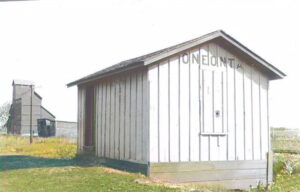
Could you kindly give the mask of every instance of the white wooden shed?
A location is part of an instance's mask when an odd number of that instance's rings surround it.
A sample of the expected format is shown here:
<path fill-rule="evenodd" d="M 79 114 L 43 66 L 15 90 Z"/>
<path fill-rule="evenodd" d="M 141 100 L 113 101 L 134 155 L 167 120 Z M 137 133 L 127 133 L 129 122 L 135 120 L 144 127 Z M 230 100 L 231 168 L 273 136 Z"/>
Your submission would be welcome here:
<path fill-rule="evenodd" d="M 171 182 L 198 182 L 223 184 L 235 188 L 246 188 L 259 182 L 266 183 L 272 182 L 272 161 L 269 124 L 268 97 L 269 81 L 282 78 L 286 75 L 224 32 L 219 30 L 189 41 L 136 58 L 121 62 L 115 65 L 68 84 L 68 87 L 78 85 L 78 154 L 89 151 L 115 165 L 138 170 L 152 177 L 156 177 Z"/>

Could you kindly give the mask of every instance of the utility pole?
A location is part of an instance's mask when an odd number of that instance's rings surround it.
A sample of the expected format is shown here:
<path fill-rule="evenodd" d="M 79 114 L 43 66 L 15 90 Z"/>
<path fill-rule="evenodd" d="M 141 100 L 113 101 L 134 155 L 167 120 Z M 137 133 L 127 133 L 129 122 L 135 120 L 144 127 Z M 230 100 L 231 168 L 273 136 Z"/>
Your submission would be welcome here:
<path fill-rule="evenodd" d="M 30 85 L 31 96 L 30 99 L 30 143 L 31 145 L 33 141 L 32 128 L 32 110 L 33 106 L 32 108 L 33 100 L 33 85 Z"/>

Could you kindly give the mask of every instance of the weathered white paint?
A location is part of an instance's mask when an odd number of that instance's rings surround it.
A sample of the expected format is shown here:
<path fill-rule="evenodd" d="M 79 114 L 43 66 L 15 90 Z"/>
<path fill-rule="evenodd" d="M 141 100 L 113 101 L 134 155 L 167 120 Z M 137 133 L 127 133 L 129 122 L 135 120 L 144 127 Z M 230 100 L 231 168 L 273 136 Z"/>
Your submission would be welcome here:
<path fill-rule="evenodd" d="M 213 42 L 196 48 L 153 65 L 149 67 L 150 115 L 149 129 L 150 135 L 150 162 L 156 162 L 205 161 L 240 160 L 256 160 L 265 159 L 268 148 L 268 122 L 267 99 L 268 81 L 267 76 L 242 60 Z M 193 63 L 195 59 L 200 60 L 201 66 Z M 186 63 L 188 57 L 190 63 Z"/>
<path fill-rule="evenodd" d="M 78 153 L 82 153 L 83 151 L 84 142 L 84 138 L 85 120 L 85 100 L 85 95 L 86 93 L 84 88 L 83 87 L 79 87 L 78 90 L 78 138 L 77 136 L 78 142 L 77 140 L 78 145 L 77 149 Z"/>
<path fill-rule="evenodd" d="M 170 59 L 169 64 L 169 77 L 170 83 L 169 81 L 170 96 L 169 101 L 170 115 L 169 123 L 170 121 L 170 147 L 171 145 L 170 152 L 170 161 L 173 162 L 178 162 L 179 160 L 179 130 L 179 107 L 178 109 L 179 103 L 179 63 L 178 58 L 175 57 L 174 59 Z"/>
<path fill-rule="evenodd" d="M 238 58 L 217 44 L 211 43 L 193 49 L 186 52 L 185 58 L 194 58 L 189 63 L 185 63 L 179 55 L 174 56 L 163 61 L 149 66 L 148 70 L 142 70 L 132 71 L 122 75 L 100 81 L 95 86 L 95 113 L 96 155 L 104 157 L 140 162 L 177 162 L 200 161 L 247 160 L 257 160 L 266 159 L 269 145 L 268 114 L 268 77 L 257 69 Z M 82 86 L 78 89 L 78 135 L 78 152 L 82 152 L 84 143 L 84 122 L 85 90 Z M 196 64 L 195 60 L 200 61 L 201 65 Z M 228 58 L 234 58 L 234 61 L 229 61 Z"/>
<path fill-rule="evenodd" d="M 100 141 L 95 142 L 96 152 L 95 154 L 99 156 L 115 159 L 119 159 L 138 162 L 148 162 L 148 137 L 147 135 L 148 127 L 143 125 L 148 124 L 148 117 L 149 113 L 145 112 L 148 108 L 147 96 L 148 92 L 148 80 L 147 72 L 143 71 L 136 71 L 115 78 L 107 79 L 96 84 L 95 93 L 96 98 L 102 102 L 95 101 L 96 108 L 95 112 L 100 114 L 96 116 L 95 122 L 97 136 L 98 134 L 99 136 L 95 138 Z"/>
<path fill-rule="evenodd" d="M 189 138 L 190 124 L 189 122 L 190 118 L 190 114 L 189 109 L 190 111 L 189 102 L 189 93 L 190 89 L 189 86 L 190 68 L 190 64 L 188 64 L 180 63 L 180 75 L 179 73 L 180 83 L 179 82 L 180 89 L 179 93 L 180 101 L 179 111 L 180 117 L 180 132 L 179 138 L 180 146 L 179 151 L 180 149 L 180 161 L 186 162 L 185 161 L 190 161 L 189 153 L 190 155 L 189 142 Z"/>
<path fill-rule="evenodd" d="M 149 136 L 150 142 L 149 140 L 150 148 L 150 153 L 149 151 L 150 158 L 150 162 L 159 162 L 159 141 L 158 128 L 159 130 L 158 118 L 159 114 L 158 113 L 158 73 L 159 67 L 155 65 L 150 67 L 148 72 L 150 84 L 149 85 L 150 91 L 149 95 L 150 95 L 149 101 L 150 103 L 149 108 L 150 106 L 150 112 L 149 119 L 150 117 L 149 126 Z"/>
<path fill-rule="evenodd" d="M 159 131 L 159 146 L 160 148 L 159 153 L 160 151 L 159 157 L 160 157 L 159 161 L 162 162 L 168 162 L 169 160 L 169 147 L 170 149 L 169 142 L 169 133 L 168 108 L 169 103 L 168 102 L 168 73 L 168 62 L 164 62 L 160 64 L 159 65 L 159 94 L 158 98 L 159 102 Z"/>
<path fill-rule="evenodd" d="M 190 161 L 199 161 L 199 151 L 200 153 L 199 146 L 199 140 L 200 126 L 200 122 L 199 117 L 200 119 L 199 103 L 200 105 L 199 94 L 200 89 L 199 82 L 199 67 L 194 60 L 192 60 L 192 64 L 190 66 L 190 104 L 189 102 L 190 110 Z M 195 49 L 190 52 L 190 56 L 198 59 L 197 57 L 199 54 L 199 49 Z"/>
<path fill-rule="evenodd" d="M 125 159 L 125 124 L 125 101 L 126 103 L 125 96 L 125 92 L 126 78 L 122 77 L 120 81 L 120 101 L 119 106 L 120 104 L 120 110 L 119 114 L 120 116 L 119 120 L 120 132 L 120 152 L 119 156 L 121 160 Z"/>

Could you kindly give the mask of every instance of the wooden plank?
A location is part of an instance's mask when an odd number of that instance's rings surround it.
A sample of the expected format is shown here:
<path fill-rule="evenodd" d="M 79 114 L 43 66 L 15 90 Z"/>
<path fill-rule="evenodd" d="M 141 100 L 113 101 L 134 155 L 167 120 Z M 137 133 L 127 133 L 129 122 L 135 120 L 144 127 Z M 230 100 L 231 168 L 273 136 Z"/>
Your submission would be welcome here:
<path fill-rule="evenodd" d="M 227 66 L 227 72 L 228 80 L 227 84 L 228 100 L 228 145 L 228 160 L 234 160 L 236 159 L 235 148 L 235 106 L 234 94 L 235 92 L 234 81 L 234 70 L 231 66 L 230 68 L 231 63 L 232 65 L 231 61 L 228 61 Z M 227 52 L 226 56 L 232 58 L 232 56 L 231 54 Z"/>
<path fill-rule="evenodd" d="M 201 152 L 202 141 L 201 139 L 202 127 L 202 96 L 202 75 L 201 58 L 201 49 L 199 46 L 199 53 L 200 59 L 198 65 L 198 95 L 199 103 L 198 107 L 199 115 L 198 120 L 199 118 L 199 141 L 198 145 L 199 149 L 199 161 L 203 160 L 202 159 Z"/>
<path fill-rule="evenodd" d="M 212 87 L 213 81 L 213 74 L 211 70 L 203 70 L 202 76 L 203 78 L 203 99 L 204 103 L 203 108 L 204 123 L 203 130 L 204 133 L 212 133 L 214 132 L 213 125 L 213 114 L 214 116 L 213 109 L 213 85 Z"/>
<path fill-rule="evenodd" d="M 261 158 L 260 143 L 260 108 L 259 103 L 260 105 L 259 98 L 260 100 L 259 91 L 259 74 L 257 70 L 253 69 L 252 78 L 252 89 L 253 107 L 253 134 L 254 144 L 254 159 L 257 160 Z"/>
<path fill-rule="evenodd" d="M 235 95 L 236 101 L 236 159 L 239 160 L 244 160 L 245 158 L 244 147 L 245 149 L 244 142 L 244 83 L 243 78 L 244 74 L 243 67 L 236 67 L 235 77 L 236 93 L 236 97 Z M 236 59 L 238 66 L 243 64 L 242 63 L 239 59 Z"/>
<path fill-rule="evenodd" d="M 120 157 L 121 160 L 125 159 L 125 125 L 125 88 L 126 78 L 122 76 L 120 80 L 120 119 L 119 117 L 120 123 Z"/>
<path fill-rule="evenodd" d="M 186 182 L 186 183 L 193 183 L 199 185 L 204 185 L 217 186 L 221 186 L 228 189 L 239 189 L 250 190 L 248 189 L 258 185 L 259 183 L 266 184 L 265 179 L 263 176 L 262 178 L 254 179 L 243 179 L 227 180 L 209 181 L 196 181 L 194 182 L 190 181 Z M 179 183 L 185 183 L 185 182 L 171 181 L 167 181 L 169 182 Z"/>
<path fill-rule="evenodd" d="M 189 128 L 190 130 L 189 123 L 189 64 L 180 63 L 180 114 L 180 161 L 189 161 L 189 153 L 190 155 L 189 146 Z"/>
<path fill-rule="evenodd" d="M 127 160 L 130 159 L 130 150 L 131 136 L 130 132 L 131 128 L 131 117 L 130 119 L 131 111 L 131 79 L 130 75 L 128 75 L 126 76 L 125 93 L 125 158 L 123 159 Z"/>
<path fill-rule="evenodd" d="M 98 117 L 98 156 L 101 157 L 102 155 L 102 85 L 100 82 L 98 85 L 98 100 L 99 104 L 97 108 L 98 110 L 97 119 Z"/>
<path fill-rule="evenodd" d="M 223 115 L 222 117 L 223 112 L 222 103 L 223 95 L 222 90 L 223 76 L 223 72 L 219 70 L 215 70 L 214 72 L 213 81 L 213 107 L 214 109 L 213 114 L 214 128 L 214 132 L 223 132 Z"/>
<path fill-rule="evenodd" d="M 149 131 L 150 145 L 150 162 L 158 162 L 158 113 L 158 69 L 157 65 L 154 65 L 150 67 L 148 72 L 149 76 L 150 86 L 150 125 Z"/>
<path fill-rule="evenodd" d="M 251 104 L 252 106 L 251 93 L 251 67 L 245 64 L 244 67 L 244 81 L 245 99 L 245 136 L 246 134 L 245 141 L 245 152 L 246 154 L 245 159 L 248 160 L 252 160 L 252 117 Z"/>
<path fill-rule="evenodd" d="M 170 149 L 170 161 L 173 162 L 179 162 L 179 105 L 178 107 L 179 99 L 179 62 L 178 57 L 175 57 L 169 61 L 170 71 L 170 82 L 169 86 L 170 92 L 170 140 L 170 146 L 172 146 Z"/>
<path fill-rule="evenodd" d="M 262 149 L 262 159 L 266 159 L 267 154 L 268 150 L 268 140 L 267 138 L 269 137 L 268 132 L 268 122 L 267 101 L 268 81 L 265 77 L 261 76 L 260 83 L 260 87 L 261 105 L 261 127 Z"/>
<path fill-rule="evenodd" d="M 105 141 L 105 157 L 110 157 L 110 123 L 111 105 L 111 83 L 109 82 L 107 82 L 106 89 L 106 116 L 105 114 L 106 118 L 105 123 L 106 128 Z"/>
<path fill-rule="evenodd" d="M 115 82 L 115 117 L 114 119 L 115 123 L 114 140 L 114 158 L 116 159 L 120 159 L 120 80 L 118 77 Z"/>
<path fill-rule="evenodd" d="M 106 90 L 106 83 L 103 82 L 102 85 L 102 112 L 101 117 L 102 115 L 102 119 L 101 130 L 102 128 L 101 141 L 102 145 L 101 147 L 102 151 L 101 156 L 104 157 L 105 157 L 106 145 L 105 140 L 106 142 L 106 105 L 107 107 L 106 102 L 106 95 L 107 97 Z"/>
<path fill-rule="evenodd" d="M 84 140 L 85 134 L 84 136 L 85 124 L 85 109 L 86 93 L 86 89 L 82 88 L 82 98 L 81 103 L 82 101 L 81 108 L 81 113 L 82 119 L 81 123 L 82 121 L 81 128 L 81 142 L 80 147 L 81 145 L 81 150 L 83 153 Z"/>
<path fill-rule="evenodd" d="M 136 105 L 137 112 L 136 110 L 136 144 L 135 142 L 136 150 L 136 157 L 135 159 L 139 161 L 142 161 L 142 148 L 144 147 L 142 141 L 142 130 L 143 126 L 142 122 L 143 112 L 143 92 L 142 94 L 143 88 L 143 73 L 142 71 L 138 71 L 137 78 L 136 103 L 137 107 Z"/>
<path fill-rule="evenodd" d="M 192 62 L 190 66 L 190 132 L 190 149 L 191 147 L 190 160 L 193 161 L 199 161 L 199 151 L 200 153 L 199 146 L 199 131 L 200 123 L 199 116 L 200 118 L 199 105 L 200 100 L 199 95 L 199 73 L 198 68 L 199 68 L 198 63 L 192 59 Z M 196 50 L 192 50 L 190 54 L 192 58 L 195 58 L 199 57 L 199 49 L 194 49 Z"/>
<path fill-rule="evenodd" d="M 99 151 L 98 140 L 99 142 L 98 135 L 98 113 L 99 115 L 98 108 L 99 104 L 98 101 L 99 103 L 98 92 L 98 85 L 95 85 L 94 88 L 94 108 L 93 112 L 94 116 L 93 122 L 94 120 L 94 131 L 96 131 L 92 134 L 95 134 L 91 137 L 95 137 L 94 138 L 95 144 L 94 142 L 95 148 L 95 156 L 99 156 Z"/>
<path fill-rule="evenodd" d="M 77 140 L 77 153 L 80 153 L 80 141 L 81 137 L 80 132 L 80 128 L 81 117 L 80 113 L 81 109 L 80 105 L 81 107 L 80 99 L 81 101 L 80 89 L 78 86 L 77 91 L 77 135 L 78 133 Z"/>
<path fill-rule="evenodd" d="M 210 159 L 212 161 L 219 161 L 226 160 L 226 136 L 210 136 L 210 146 L 211 150 Z"/>
<path fill-rule="evenodd" d="M 130 159 L 135 160 L 136 156 L 136 145 L 135 147 L 136 141 L 136 111 L 137 105 L 136 101 L 137 85 L 137 75 L 136 73 L 132 73 L 131 76 L 131 95 L 130 100 L 131 98 L 130 115 L 130 120 L 131 124 L 130 129 L 130 139 L 131 137 L 130 144 Z"/>
<path fill-rule="evenodd" d="M 110 136 L 109 134 L 110 139 L 109 155 L 110 158 L 114 158 L 114 153 L 115 149 L 114 145 L 115 139 L 115 87 L 116 89 L 115 83 L 116 85 L 115 80 L 111 80 L 110 95 L 110 116 L 109 114 L 110 125 L 109 130 L 110 128 Z"/>
<path fill-rule="evenodd" d="M 173 173 L 168 173 L 170 172 L 164 173 L 150 173 L 151 178 L 152 177 L 158 177 L 162 179 L 162 180 L 182 182 L 187 182 L 208 181 L 230 180 L 252 179 L 260 179 L 265 180 L 266 178 L 266 169 L 250 169 L 248 170 L 225 170 L 203 171 L 180 172 L 180 174 L 177 173 L 179 172 Z"/>
<path fill-rule="evenodd" d="M 142 127 L 142 161 L 145 162 L 149 162 L 149 120 L 149 95 L 148 76 L 148 72 L 146 69 L 144 72 L 143 70 L 142 85 L 142 108 L 143 112 Z"/>
<path fill-rule="evenodd" d="M 169 128 L 168 121 L 168 61 L 164 62 L 159 64 L 159 145 L 160 149 L 159 150 L 160 154 L 159 155 L 160 159 L 158 160 L 161 162 L 168 162 L 169 160 L 169 139 L 168 126 Z"/>

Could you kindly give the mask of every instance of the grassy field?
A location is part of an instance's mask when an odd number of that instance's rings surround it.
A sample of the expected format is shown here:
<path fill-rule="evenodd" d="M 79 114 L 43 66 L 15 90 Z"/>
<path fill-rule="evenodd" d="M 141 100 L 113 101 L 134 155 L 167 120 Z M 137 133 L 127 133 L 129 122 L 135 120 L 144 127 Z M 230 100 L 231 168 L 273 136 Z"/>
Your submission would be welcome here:
<path fill-rule="evenodd" d="M 78 192 L 109 191 L 162 191 L 166 192 L 173 191 L 190 191 L 197 188 L 202 190 L 217 191 L 227 191 L 223 188 L 218 186 L 167 186 L 155 184 L 140 184 L 138 181 L 150 182 L 144 175 L 124 172 L 93 164 L 75 156 L 76 152 L 76 143 L 72 140 L 62 138 L 34 139 L 34 144 L 30 145 L 27 138 L 8 136 L 0 136 L 0 192 L 36 192 L 40 191 L 47 192 L 59 191 L 68 192 L 74 191 Z"/>
<path fill-rule="evenodd" d="M 167 191 L 227 191 L 219 186 L 188 185 L 182 186 L 165 186 L 152 183 L 149 179 L 140 174 L 136 174 L 119 171 L 102 166 L 101 164 L 89 161 L 76 156 L 76 144 L 74 140 L 63 138 L 48 138 L 46 139 L 34 138 L 34 143 L 30 145 L 28 138 L 12 136 L 0 136 L 0 192 L 25 191 L 31 192 L 40 191 L 46 192 L 61 191 L 92 191 Z M 275 161 L 274 166 L 274 172 L 275 184 L 268 190 L 277 192 L 290 191 L 300 191 L 300 156 L 298 152 L 298 138 L 290 135 L 284 130 L 275 130 L 273 137 L 273 145 L 276 152 L 274 156 Z M 253 191 L 267 191 L 262 187 L 250 190 Z M 136 181 L 143 181 L 144 185 Z"/>

